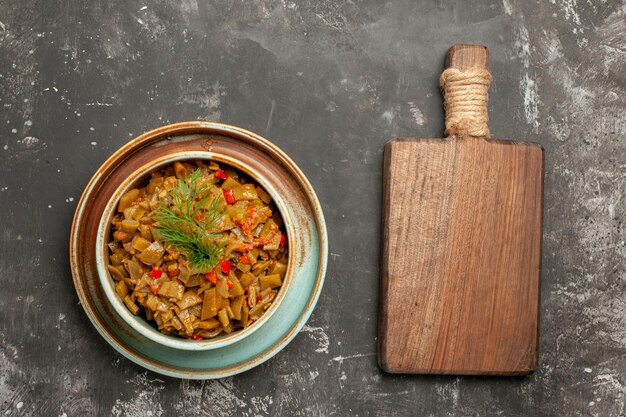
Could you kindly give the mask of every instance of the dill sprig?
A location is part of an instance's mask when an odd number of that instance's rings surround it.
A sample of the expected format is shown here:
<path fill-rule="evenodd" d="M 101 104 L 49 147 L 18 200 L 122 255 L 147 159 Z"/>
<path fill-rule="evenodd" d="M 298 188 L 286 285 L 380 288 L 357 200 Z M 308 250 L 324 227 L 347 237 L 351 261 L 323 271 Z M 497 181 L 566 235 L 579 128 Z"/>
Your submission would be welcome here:
<path fill-rule="evenodd" d="M 223 204 L 220 199 L 213 197 L 208 188 L 203 188 L 199 181 L 202 176 L 202 169 L 198 169 L 183 179 L 179 179 L 175 188 L 169 192 L 169 197 L 164 200 L 154 214 L 157 221 L 158 233 L 162 241 L 170 245 L 184 254 L 192 267 L 199 272 L 207 272 L 215 268 L 223 255 L 223 249 L 215 244 L 215 240 L 222 236 L 217 231 L 217 226 L 223 215 Z"/>

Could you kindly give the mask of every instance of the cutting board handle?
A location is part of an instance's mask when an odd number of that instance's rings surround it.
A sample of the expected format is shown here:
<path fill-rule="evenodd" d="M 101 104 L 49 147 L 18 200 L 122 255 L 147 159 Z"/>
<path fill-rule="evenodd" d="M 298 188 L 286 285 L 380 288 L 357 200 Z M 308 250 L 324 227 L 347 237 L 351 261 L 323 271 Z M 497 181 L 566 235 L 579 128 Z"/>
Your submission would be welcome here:
<path fill-rule="evenodd" d="M 448 50 L 445 62 L 445 69 L 440 78 L 440 84 L 444 98 L 444 103 L 446 124 L 445 135 L 449 137 L 477 137 L 488 138 L 490 134 L 488 127 L 488 91 L 491 80 L 491 76 L 488 70 L 488 48 L 481 45 L 471 45 L 455 44 Z"/>

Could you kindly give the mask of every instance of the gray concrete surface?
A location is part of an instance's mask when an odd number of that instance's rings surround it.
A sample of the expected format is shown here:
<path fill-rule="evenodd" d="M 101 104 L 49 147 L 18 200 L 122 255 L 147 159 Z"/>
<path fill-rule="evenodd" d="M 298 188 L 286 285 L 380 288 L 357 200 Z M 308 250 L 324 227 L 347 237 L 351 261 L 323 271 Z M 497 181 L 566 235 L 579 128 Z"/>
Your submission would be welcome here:
<path fill-rule="evenodd" d="M 402 416 L 625 416 L 626 387 L 626 250 L 624 224 L 626 208 L 626 2 L 613 0 L 489 1 L 410 1 L 290 0 L 210 1 L 186 0 L 120 1 L 0 0 L 0 416 Z M 115 150 L 136 134 L 171 122 L 196 119 L 224 121 L 260 133 L 284 149 L 299 164 L 317 190 L 327 218 L 331 249 L 326 287 L 308 325 L 280 355 L 243 375 L 212 382 L 179 381 L 147 372 L 115 353 L 92 327 L 77 300 L 68 266 L 68 235 L 75 205 L 92 173 Z M 491 49 L 491 127 L 495 137 L 539 141 L 546 149 L 546 187 L 539 371 L 526 378 L 477 378 L 392 376 L 381 373 L 375 363 L 382 153 L 384 141 L 401 136 L 441 137 L 443 120 L 437 81 L 447 48 L 454 43 L 484 43 Z"/>

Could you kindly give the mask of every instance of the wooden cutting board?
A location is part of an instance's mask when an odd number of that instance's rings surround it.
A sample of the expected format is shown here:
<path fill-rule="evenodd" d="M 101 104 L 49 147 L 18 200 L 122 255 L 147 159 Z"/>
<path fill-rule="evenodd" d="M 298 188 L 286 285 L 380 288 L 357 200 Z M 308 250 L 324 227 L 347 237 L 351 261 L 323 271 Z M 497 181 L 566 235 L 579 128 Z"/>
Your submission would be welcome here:
<path fill-rule="evenodd" d="M 385 147 L 381 287 L 378 340 L 378 363 L 385 371 L 393 373 L 499 375 L 520 375 L 532 372 L 537 365 L 542 223 L 543 177 L 543 148 L 538 144 L 515 141 L 503 141 L 468 135 L 462 132 L 444 139 L 399 139 L 388 142 Z M 474 69 L 487 70 L 488 52 L 485 46 L 455 45 L 447 52 L 446 67 L 459 69 L 463 77 Z M 466 95 L 474 95 L 471 89 L 458 88 L 454 93 L 446 90 L 445 96 L 462 102 L 447 103 L 447 123 L 462 111 L 467 118 L 460 123 L 472 126 L 476 115 L 465 111 L 468 105 L 482 105 L 485 116 L 487 104 Z"/>

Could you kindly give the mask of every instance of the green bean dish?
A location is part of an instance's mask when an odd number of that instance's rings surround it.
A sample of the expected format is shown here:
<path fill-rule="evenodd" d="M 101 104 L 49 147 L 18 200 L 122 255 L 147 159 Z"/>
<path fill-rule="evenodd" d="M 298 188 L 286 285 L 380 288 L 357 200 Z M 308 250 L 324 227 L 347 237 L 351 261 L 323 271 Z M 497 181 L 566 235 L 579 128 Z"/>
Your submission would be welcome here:
<path fill-rule="evenodd" d="M 246 328 L 258 320 L 271 305 L 282 285 L 287 269 L 288 247 L 282 219 L 269 194 L 248 178 L 232 168 L 212 162 L 178 162 L 153 172 L 141 187 L 131 189 L 121 196 L 111 223 L 108 270 L 115 283 L 116 293 L 133 314 L 143 316 L 162 333 L 195 340 L 202 340 Z"/>

